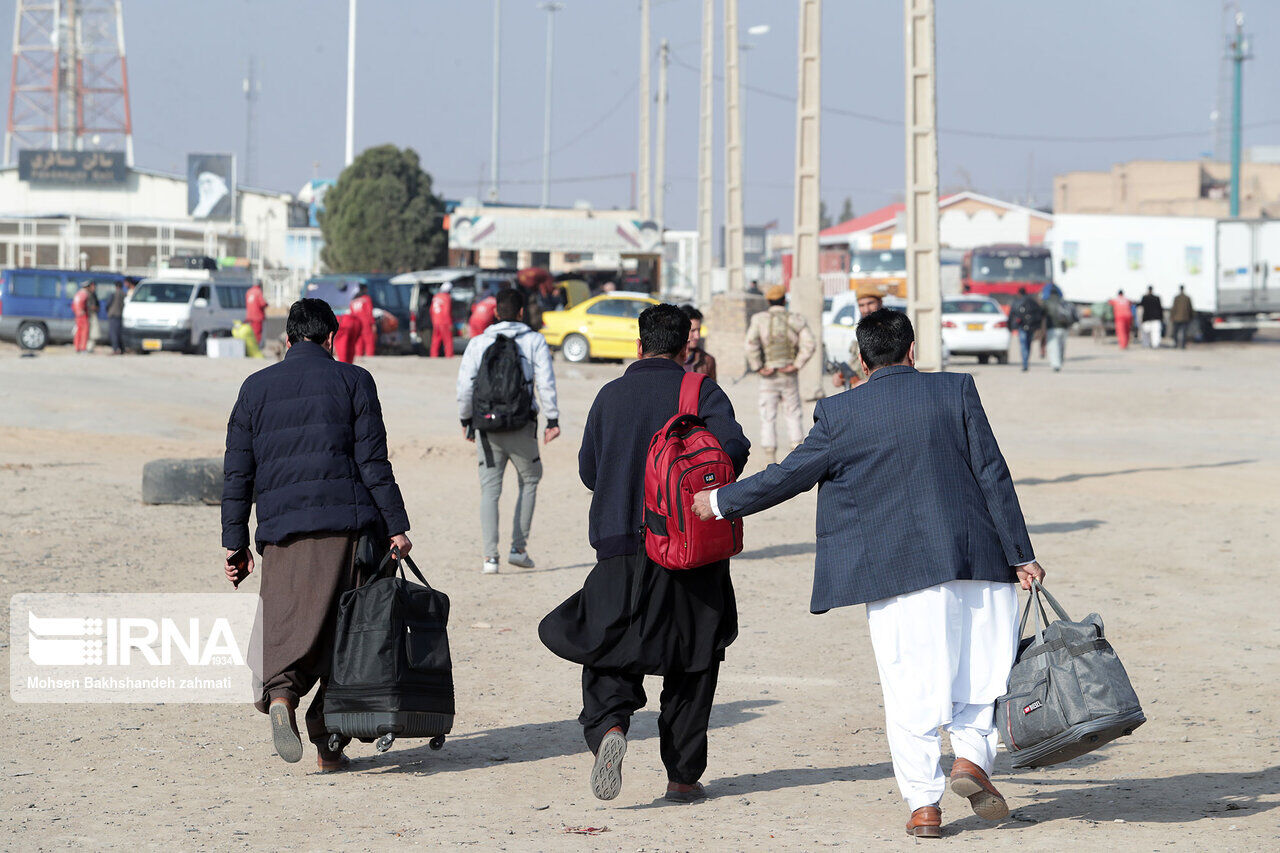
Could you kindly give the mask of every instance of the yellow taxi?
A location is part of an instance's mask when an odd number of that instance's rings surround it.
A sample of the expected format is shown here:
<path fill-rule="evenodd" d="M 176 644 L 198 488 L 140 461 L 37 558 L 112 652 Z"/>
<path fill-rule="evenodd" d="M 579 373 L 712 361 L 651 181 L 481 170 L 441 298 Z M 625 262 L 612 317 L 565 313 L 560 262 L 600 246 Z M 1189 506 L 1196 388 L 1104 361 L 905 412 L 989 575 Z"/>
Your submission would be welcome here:
<path fill-rule="evenodd" d="M 566 361 L 579 364 L 593 358 L 619 359 L 635 357 L 638 334 L 638 318 L 645 309 L 659 302 L 645 293 L 618 291 L 592 297 L 567 310 L 546 312 L 542 315 L 543 327 L 541 331 L 549 346 L 560 349 Z"/>

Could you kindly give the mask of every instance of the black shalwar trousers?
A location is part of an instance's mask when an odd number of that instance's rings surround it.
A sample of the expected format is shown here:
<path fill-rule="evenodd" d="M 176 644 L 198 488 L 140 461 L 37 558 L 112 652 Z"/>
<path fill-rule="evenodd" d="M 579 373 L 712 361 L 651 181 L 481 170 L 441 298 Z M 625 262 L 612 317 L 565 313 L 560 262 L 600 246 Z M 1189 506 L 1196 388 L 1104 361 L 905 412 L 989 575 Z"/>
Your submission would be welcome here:
<path fill-rule="evenodd" d="M 708 669 L 696 672 L 668 672 L 663 677 L 659 718 L 660 754 L 670 782 L 689 785 L 698 782 L 706 768 L 708 751 L 707 729 L 717 683 L 719 664 L 717 659 Z M 606 732 L 617 725 L 626 734 L 633 713 L 643 707 L 647 700 L 643 685 L 644 674 L 597 669 L 587 666 L 583 670 L 583 709 L 579 718 L 588 747 L 596 754 Z"/>

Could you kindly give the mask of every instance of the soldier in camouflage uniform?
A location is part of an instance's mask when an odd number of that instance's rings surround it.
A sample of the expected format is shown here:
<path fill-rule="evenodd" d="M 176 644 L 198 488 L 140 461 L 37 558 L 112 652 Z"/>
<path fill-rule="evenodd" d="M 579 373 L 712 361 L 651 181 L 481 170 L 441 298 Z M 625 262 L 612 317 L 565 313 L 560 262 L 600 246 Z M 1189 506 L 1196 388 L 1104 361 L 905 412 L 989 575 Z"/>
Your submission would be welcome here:
<path fill-rule="evenodd" d="M 783 286 L 772 286 L 765 294 L 771 308 L 752 317 L 746 334 L 745 351 L 749 367 L 760 376 L 759 401 L 762 424 L 761 443 L 766 463 L 776 462 L 778 407 L 782 406 L 792 448 L 800 444 L 804 436 L 801 404 L 797 372 L 813 355 L 816 349 L 816 341 L 803 316 L 789 312 L 786 307 L 786 292 Z"/>

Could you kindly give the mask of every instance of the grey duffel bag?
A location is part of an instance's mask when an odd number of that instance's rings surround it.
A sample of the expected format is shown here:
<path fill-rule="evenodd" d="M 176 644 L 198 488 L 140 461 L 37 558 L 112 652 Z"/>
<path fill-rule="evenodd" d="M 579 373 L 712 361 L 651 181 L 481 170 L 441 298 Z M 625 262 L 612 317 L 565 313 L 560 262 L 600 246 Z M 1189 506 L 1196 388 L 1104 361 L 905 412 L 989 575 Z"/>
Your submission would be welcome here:
<path fill-rule="evenodd" d="M 1020 620 L 1019 637 L 1023 636 L 1030 612 L 1035 612 L 1035 634 L 1020 641 L 1017 656 L 1009 677 L 1007 693 L 996 701 L 996 722 L 1002 739 L 1015 767 L 1040 767 L 1060 763 L 1091 751 L 1108 742 L 1131 733 L 1146 720 L 1125 669 L 1104 635 L 1102 619 L 1093 612 L 1080 622 L 1073 622 L 1055 599 L 1035 581 Z M 1050 622 L 1043 602 L 1047 601 L 1059 619 Z"/>

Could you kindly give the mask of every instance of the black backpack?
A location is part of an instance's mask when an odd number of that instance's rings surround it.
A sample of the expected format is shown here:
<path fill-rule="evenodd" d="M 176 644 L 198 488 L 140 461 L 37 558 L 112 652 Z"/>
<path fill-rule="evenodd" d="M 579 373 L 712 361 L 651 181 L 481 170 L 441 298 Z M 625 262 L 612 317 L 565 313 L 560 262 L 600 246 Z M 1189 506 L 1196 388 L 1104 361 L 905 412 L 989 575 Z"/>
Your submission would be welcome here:
<path fill-rule="evenodd" d="M 494 342 L 485 350 L 474 382 L 473 405 L 473 424 L 476 430 L 487 432 L 507 432 L 520 429 L 534 419 L 532 390 L 524 374 L 521 354 L 514 337 L 496 333 Z"/>
<path fill-rule="evenodd" d="M 1017 328 L 1031 330 L 1037 328 L 1041 323 L 1043 316 L 1042 308 L 1039 303 L 1030 297 L 1025 297 L 1014 305 L 1013 312 Z"/>

